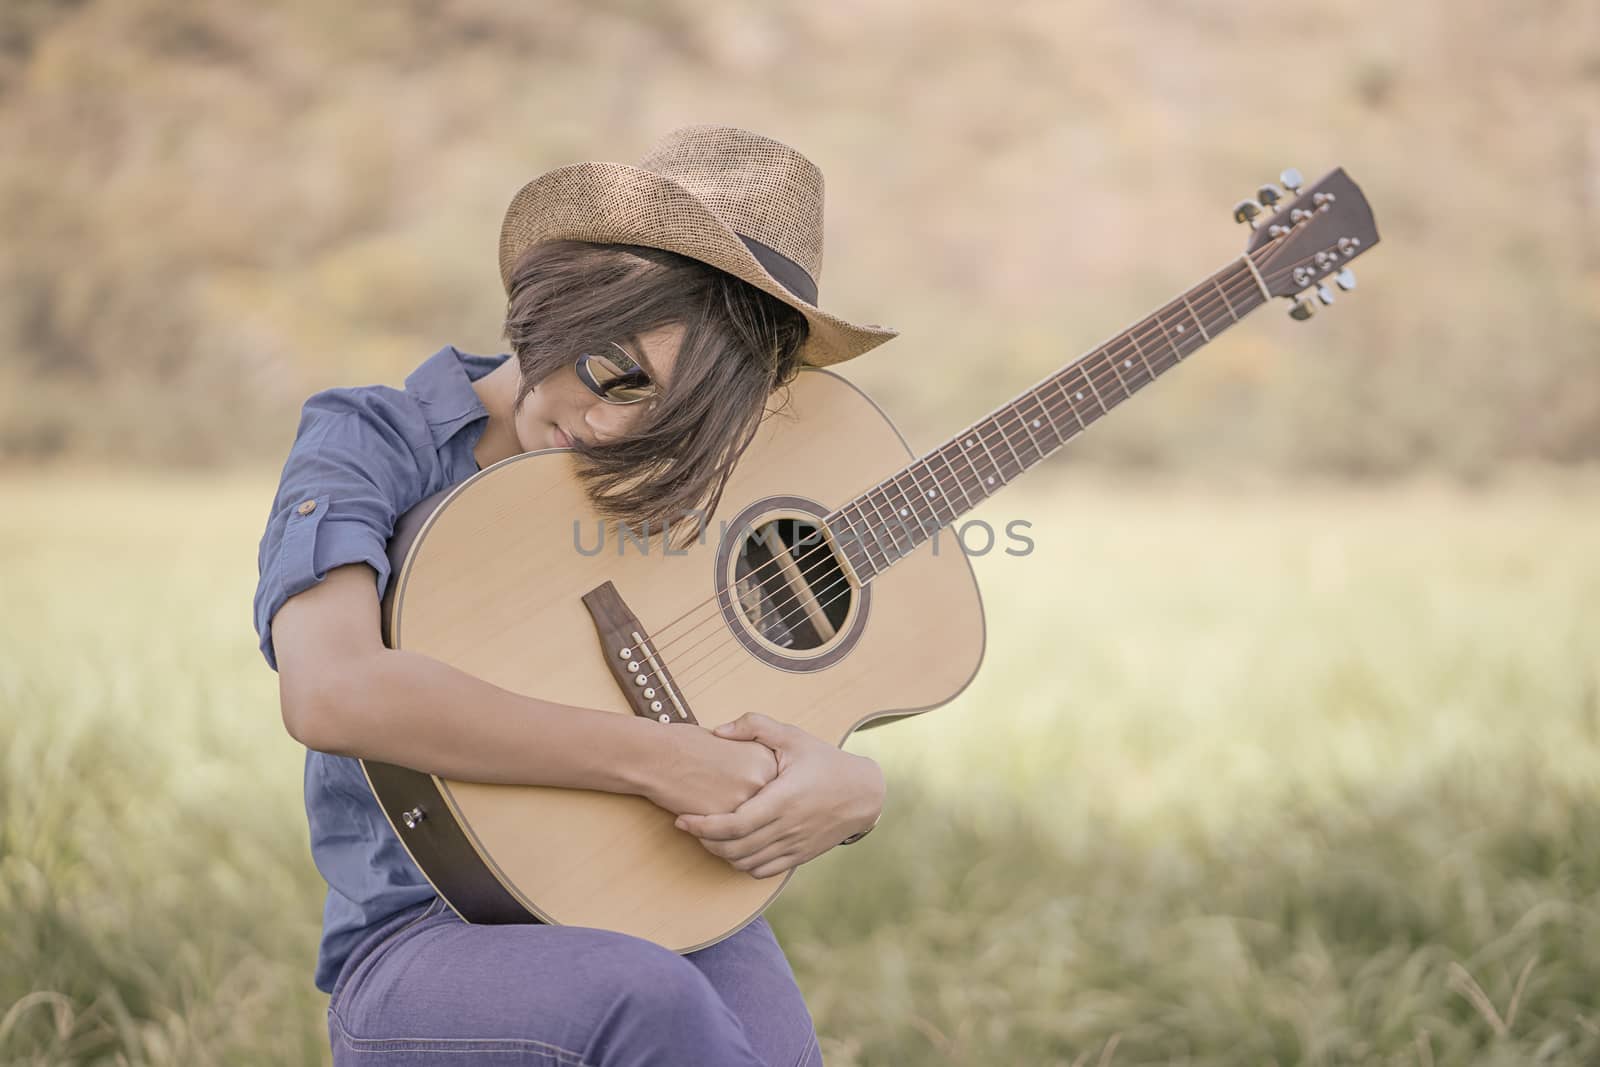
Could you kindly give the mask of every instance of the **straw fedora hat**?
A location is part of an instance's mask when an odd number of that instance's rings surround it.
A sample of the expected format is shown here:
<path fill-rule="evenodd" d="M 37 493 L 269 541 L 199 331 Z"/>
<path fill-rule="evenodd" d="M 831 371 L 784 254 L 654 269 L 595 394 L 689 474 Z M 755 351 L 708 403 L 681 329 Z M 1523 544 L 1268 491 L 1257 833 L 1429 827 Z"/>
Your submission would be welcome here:
<path fill-rule="evenodd" d="M 590 161 L 557 168 L 530 181 L 513 198 L 501 229 L 499 267 L 507 289 L 514 266 L 530 246 L 545 241 L 568 240 L 641 245 L 675 252 L 722 269 L 802 312 L 811 328 L 800 355 L 802 362 L 821 367 L 851 359 L 896 336 L 896 331 L 873 325 L 854 325 L 816 307 L 823 248 L 823 178 L 817 167 L 798 152 L 777 141 L 732 126 L 698 125 L 676 129 L 656 144 L 637 165 Z"/>

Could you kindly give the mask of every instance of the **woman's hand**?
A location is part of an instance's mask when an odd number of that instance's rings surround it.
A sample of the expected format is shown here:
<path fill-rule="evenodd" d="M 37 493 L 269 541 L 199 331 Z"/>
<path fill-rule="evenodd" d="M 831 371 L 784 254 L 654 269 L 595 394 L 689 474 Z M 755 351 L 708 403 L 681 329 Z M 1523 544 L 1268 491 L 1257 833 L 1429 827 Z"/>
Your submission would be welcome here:
<path fill-rule="evenodd" d="M 660 758 L 652 765 L 642 796 L 675 815 L 706 814 L 734 810 L 758 793 L 777 773 L 777 763 L 773 751 L 758 742 L 726 739 L 692 723 L 661 726 Z"/>
<path fill-rule="evenodd" d="M 881 769 L 872 759 L 848 753 L 798 728 L 752 712 L 713 731 L 718 737 L 759 742 L 777 755 L 777 776 L 747 801 L 723 814 L 681 814 L 675 825 L 698 838 L 707 850 L 758 878 L 774 876 L 808 861 L 875 823 L 885 800 L 885 783 Z"/>

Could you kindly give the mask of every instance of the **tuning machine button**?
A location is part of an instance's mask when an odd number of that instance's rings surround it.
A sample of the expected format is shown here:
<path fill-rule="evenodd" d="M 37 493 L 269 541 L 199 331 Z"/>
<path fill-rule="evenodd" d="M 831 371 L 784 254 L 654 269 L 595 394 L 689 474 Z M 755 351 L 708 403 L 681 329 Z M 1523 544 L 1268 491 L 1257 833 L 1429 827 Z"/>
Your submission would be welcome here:
<path fill-rule="evenodd" d="M 1338 272 L 1334 277 L 1335 282 L 1339 288 L 1345 291 L 1352 291 L 1356 286 L 1356 278 L 1353 271 L 1347 267 Z"/>
<path fill-rule="evenodd" d="M 1301 173 L 1296 168 L 1288 168 L 1280 173 L 1280 184 L 1293 193 L 1297 193 L 1304 183 Z"/>
<path fill-rule="evenodd" d="M 1233 209 L 1233 216 L 1235 221 L 1241 223 L 1248 223 L 1253 229 L 1255 224 L 1254 220 L 1261 214 L 1262 207 L 1254 201 L 1249 199 L 1238 202 Z"/>
<path fill-rule="evenodd" d="M 1271 210 L 1283 197 L 1282 191 L 1275 185 L 1269 183 L 1261 186 L 1257 192 L 1256 199 L 1266 210 Z"/>
<path fill-rule="evenodd" d="M 1317 305 L 1310 298 L 1303 296 L 1296 299 L 1289 312 L 1290 317 L 1298 321 L 1303 321 L 1311 319 L 1315 312 Z"/>
<path fill-rule="evenodd" d="M 1325 284 L 1319 284 L 1316 289 L 1316 295 L 1323 305 L 1332 305 L 1334 301 L 1334 295 L 1331 289 Z"/>

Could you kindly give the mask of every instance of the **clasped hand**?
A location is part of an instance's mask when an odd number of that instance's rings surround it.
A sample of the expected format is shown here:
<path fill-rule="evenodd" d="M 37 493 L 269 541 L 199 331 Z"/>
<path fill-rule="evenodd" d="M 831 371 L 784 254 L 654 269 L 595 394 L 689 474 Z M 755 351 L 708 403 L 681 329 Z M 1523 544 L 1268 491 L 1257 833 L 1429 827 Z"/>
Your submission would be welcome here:
<path fill-rule="evenodd" d="M 875 824 L 885 799 L 885 780 L 876 761 L 844 751 L 796 727 L 752 712 L 716 728 L 714 734 L 725 739 L 757 742 L 772 750 L 777 762 L 777 775 L 731 812 L 720 814 L 680 814 L 674 825 L 698 838 L 707 850 L 757 878 L 771 877 L 811 860 L 849 837 Z"/>

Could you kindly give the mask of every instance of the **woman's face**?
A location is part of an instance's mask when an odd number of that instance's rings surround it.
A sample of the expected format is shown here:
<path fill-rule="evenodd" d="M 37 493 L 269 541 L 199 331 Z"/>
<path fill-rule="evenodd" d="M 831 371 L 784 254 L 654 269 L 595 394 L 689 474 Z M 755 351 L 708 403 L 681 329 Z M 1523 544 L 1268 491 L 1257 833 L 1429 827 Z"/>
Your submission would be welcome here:
<path fill-rule="evenodd" d="M 578 353 L 574 353 L 574 360 L 533 388 L 514 415 L 515 431 L 523 451 L 571 446 L 573 437 L 600 446 L 627 435 L 654 401 L 625 405 L 609 404 L 598 397 L 579 380 L 575 367 Z M 683 334 L 681 325 L 672 324 L 641 335 L 631 344 L 623 344 L 662 388 L 670 381 Z"/>

